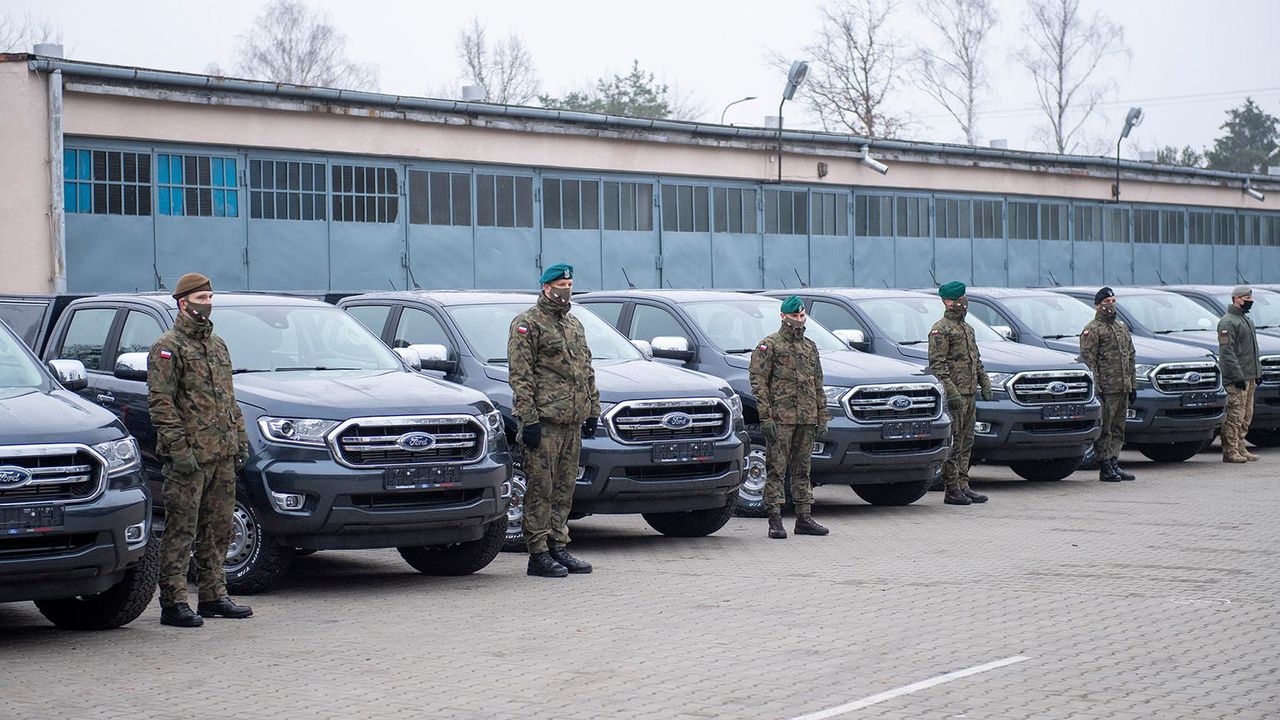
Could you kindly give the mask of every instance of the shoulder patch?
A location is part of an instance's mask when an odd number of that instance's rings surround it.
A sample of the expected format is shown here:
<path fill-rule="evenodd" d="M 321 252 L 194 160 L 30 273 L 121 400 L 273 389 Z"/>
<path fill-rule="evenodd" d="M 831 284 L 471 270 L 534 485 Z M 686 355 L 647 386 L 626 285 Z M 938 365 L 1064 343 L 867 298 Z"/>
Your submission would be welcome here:
<path fill-rule="evenodd" d="M 940 330 L 936 329 L 932 329 L 934 330 L 931 330 L 930 335 L 938 335 L 940 334 Z"/>
<path fill-rule="evenodd" d="M 529 329 L 525 326 L 521 325 L 516 328 L 517 332 L 521 334 L 527 334 Z"/>
<path fill-rule="evenodd" d="M 1082 332 L 1082 336 L 1087 335 L 1088 335 L 1090 331 L 1087 329 L 1086 329 Z"/>
<path fill-rule="evenodd" d="M 172 353 L 167 350 L 161 350 L 158 352 L 158 356 L 163 359 L 172 359 Z"/>
<path fill-rule="evenodd" d="M 758 350 L 767 351 L 768 349 L 768 345 L 764 343 L 762 343 L 758 346 Z"/>

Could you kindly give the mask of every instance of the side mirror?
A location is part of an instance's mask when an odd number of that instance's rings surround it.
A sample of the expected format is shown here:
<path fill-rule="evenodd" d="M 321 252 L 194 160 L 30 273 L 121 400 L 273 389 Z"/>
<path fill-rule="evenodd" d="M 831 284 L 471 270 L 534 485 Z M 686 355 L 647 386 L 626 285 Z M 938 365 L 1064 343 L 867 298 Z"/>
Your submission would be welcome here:
<path fill-rule="evenodd" d="M 852 329 L 839 329 L 832 332 L 839 339 L 847 344 L 851 348 L 865 352 L 870 350 L 870 344 L 867 340 L 865 334 L 862 330 Z"/>
<path fill-rule="evenodd" d="M 679 360 L 687 362 L 695 358 L 687 338 L 675 336 L 662 336 L 653 338 L 651 345 L 653 357 Z"/>
<path fill-rule="evenodd" d="M 117 358 L 114 370 L 114 376 L 119 379 L 146 382 L 148 370 L 148 354 L 140 352 L 122 354 Z"/>
<path fill-rule="evenodd" d="M 417 353 L 420 359 L 420 369 L 450 373 L 456 370 L 457 362 L 449 358 L 449 349 L 443 344 L 412 344 L 408 349 Z"/>
<path fill-rule="evenodd" d="M 51 371 L 62 386 L 69 391 L 79 391 L 88 387 L 87 371 L 81 361 L 72 359 L 56 359 L 48 361 L 48 365 Z"/>
<path fill-rule="evenodd" d="M 992 325 L 991 328 L 1007 340 L 1011 340 L 1012 341 L 1016 339 L 1014 331 L 1010 326 L 1004 325 Z"/>
<path fill-rule="evenodd" d="M 422 361 L 420 356 L 417 352 L 410 348 L 404 347 L 397 347 L 392 350 L 400 357 L 402 361 L 412 369 L 419 372 L 422 368 Z"/>
<path fill-rule="evenodd" d="M 652 359 L 654 356 L 654 351 L 652 346 L 648 341 L 636 339 L 630 342 L 644 355 L 646 359 Z"/>

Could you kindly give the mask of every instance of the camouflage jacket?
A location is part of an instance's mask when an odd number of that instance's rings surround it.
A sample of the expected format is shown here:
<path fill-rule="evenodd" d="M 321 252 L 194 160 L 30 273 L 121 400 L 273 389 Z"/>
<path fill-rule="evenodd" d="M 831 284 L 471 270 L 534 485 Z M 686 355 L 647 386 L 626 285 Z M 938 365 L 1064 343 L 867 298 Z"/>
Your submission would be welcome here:
<path fill-rule="evenodd" d="M 784 424 L 813 425 L 827 422 L 830 418 L 823 389 L 823 373 L 816 344 L 804 336 L 803 331 L 796 331 L 783 327 L 777 332 L 763 339 L 752 352 L 750 368 L 750 384 L 756 399 L 759 418 Z"/>
<path fill-rule="evenodd" d="M 961 316 L 949 310 L 932 327 L 929 335 L 928 370 L 943 383 L 947 396 L 972 395 L 980 388 L 989 388 L 989 382 L 982 363 L 972 327 Z"/>
<path fill-rule="evenodd" d="M 1135 389 L 1135 364 L 1134 349 L 1130 332 L 1123 322 L 1117 320 L 1114 316 L 1105 317 L 1100 313 L 1083 328 L 1080 339 L 1081 359 L 1093 374 L 1098 392 L 1103 394 L 1128 393 Z"/>
<path fill-rule="evenodd" d="M 576 424 L 600 413 L 599 395 L 583 326 L 568 310 L 555 305 L 543 295 L 534 307 L 517 316 L 510 325 L 508 345 L 508 358 L 515 416 L 524 425 L 542 421 L 561 424 Z"/>
<path fill-rule="evenodd" d="M 243 417 L 234 397 L 231 360 L 226 345 L 213 331 L 212 323 L 197 321 L 186 313 L 179 313 L 175 327 L 162 335 L 150 349 L 148 369 L 149 410 L 157 435 L 157 455 L 163 459 L 176 458 L 191 453 L 198 464 L 233 457 L 239 453 L 247 454 L 248 446 Z"/>
<path fill-rule="evenodd" d="M 1255 325 L 1243 311 L 1233 305 L 1227 309 L 1227 313 L 1222 316 L 1218 325 L 1219 361 L 1224 387 L 1239 381 L 1258 380 L 1261 374 Z"/>

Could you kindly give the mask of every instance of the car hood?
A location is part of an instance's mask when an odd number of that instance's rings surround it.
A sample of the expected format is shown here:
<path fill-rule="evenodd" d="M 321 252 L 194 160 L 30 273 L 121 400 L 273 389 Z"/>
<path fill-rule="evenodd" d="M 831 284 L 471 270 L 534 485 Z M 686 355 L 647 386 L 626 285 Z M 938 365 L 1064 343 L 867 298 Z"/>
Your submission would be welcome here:
<path fill-rule="evenodd" d="M 258 408 L 269 415 L 340 420 L 353 417 L 433 413 L 474 413 L 487 411 L 489 403 L 481 392 L 416 373 L 393 371 L 300 371 L 240 374 L 234 378 L 237 400 Z"/>
<path fill-rule="evenodd" d="M 1161 339 L 1192 345 L 1203 348 L 1216 355 L 1218 350 L 1217 330 L 1198 330 L 1196 331 L 1184 331 L 1165 334 L 1160 336 Z M 1265 355 L 1280 354 L 1280 337 L 1264 333 L 1258 333 L 1256 337 L 1260 354 Z"/>
<path fill-rule="evenodd" d="M 723 397 L 729 385 L 724 381 L 706 374 L 647 360 L 594 361 L 597 388 L 603 402 L 617 402 L 625 400 L 678 397 Z M 504 383 L 509 382 L 509 370 L 504 366 L 486 365 L 486 376 Z"/>
<path fill-rule="evenodd" d="M 1132 340 L 1135 353 L 1135 361 L 1139 364 L 1150 364 L 1154 365 L 1173 362 L 1190 362 L 1210 359 L 1202 350 L 1189 348 L 1187 344 L 1158 339 L 1133 336 Z M 1054 340 L 1044 340 L 1049 348 L 1069 353 L 1075 356 L 1079 353 L 1079 338 L 1065 338 Z"/>
<path fill-rule="evenodd" d="M 91 445 L 96 443 L 123 438 L 127 434 L 122 424 L 112 413 L 68 391 L 58 390 L 47 393 L 33 390 L 14 394 L 0 394 L 0 428 L 4 428 L 0 444 L 82 443 Z"/>
<path fill-rule="evenodd" d="M 828 385 L 851 387 L 870 383 L 911 382 L 935 382 L 934 377 L 918 364 L 858 351 L 849 350 L 826 352 L 821 354 L 824 383 Z"/>
<path fill-rule="evenodd" d="M 1075 353 L 1036 347 L 1008 341 L 984 341 L 978 343 L 983 367 L 989 372 L 1017 372 L 1030 370 L 1071 368 L 1081 370 L 1085 366 L 1076 359 L 1078 348 Z M 927 363 L 928 351 L 924 345 L 898 346 L 904 356 L 916 358 Z"/>

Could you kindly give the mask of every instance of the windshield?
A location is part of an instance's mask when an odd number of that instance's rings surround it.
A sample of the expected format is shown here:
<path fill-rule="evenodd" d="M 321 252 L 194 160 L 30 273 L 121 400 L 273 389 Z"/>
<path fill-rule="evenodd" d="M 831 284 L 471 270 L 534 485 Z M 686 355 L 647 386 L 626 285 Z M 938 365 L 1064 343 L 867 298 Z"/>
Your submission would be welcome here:
<path fill-rule="evenodd" d="M 684 306 L 685 312 L 716 347 L 726 353 L 746 353 L 751 351 L 765 338 L 779 330 L 781 326 L 780 311 L 781 300 L 772 298 L 745 298 L 741 300 L 727 300 L 688 303 Z M 820 352 L 849 350 L 848 346 L 811 317 L 806 324 L 805 336 L 814 341 Z"/>
<path fill-rule="evenodd" d="M 402 366 L 395 354 L 351 316 L 335 307 L 298 306 L 240 307 L 215 307 L 212 316 L 217 334 L 224 339 L 230 351 L 234 372 L 251 372 L 325 369 L 334 370 L 399 370 Z"/>
<path fill-rule="evenodd" d="M 943 309 L 941 302 L 933 298 L 903 296 L 897 297 L 860 300 L 855 302 L 889 338 L 898 344 L 911 345 L 927 343 L 929 333 L 934 323 L 942 317 Z M 970 315 L 965 319 L 973 328 L 976 342 L 1001 341 L 1005 339 L 976 317 Z"/>
<path fill-rule="evenodd" d="M 507 344 L 511 323 L 517 315 L 529 309 L 529 304 L 508 304 L 485 304 L 447 307 L 447 311 L 458 326 L 465 340 L 477 356 L 487 362 L 507 362 Z M 643 358 L 639 351 L 615 329 L 590 311 L 576 304 L 569 312 L 582 323 L 593 360 L 638 360 Z"/>
<path fill-rule="evenodd" d="M 1005 298 L 1000 300 L 1008 310 L 1036 334 L 1043 338 L 1055 339 L 1079 336 L 1086 325 L 1095 318 L 1096 312 L 1083 301 L 1073 297 L 1057 295 L 1037 295 Z"/>
<path fill-rule="evenodd" d="M 46 377 L 24 345 L 4 326 L 0 324 L 0 397 L 23 393 L 45 387 Z"/>
<path fill-rule="evenodd" d="M 1117 299 L 1120 306 L 1136 323 L 1155 333 L 1160 334 L 1182 331 L 1201 331 L 1214 330 L 1217 326 L 1219 318 L 1196 302 L 1186 297 L 1170 293 L 1159 294 L 1127 295 Z"/>
<path fill-rule="evenodd" d="M 1254 303 L 1249 313 L 1257 328 L 1263 328 L 1280 327 L 1280 294 L 1264 291 L 1254 290 L 1252 296 Z M 1217 300 L 1225 307 L 1229 307 L 1233 304 L 1231 296 L 1227 295 L 1218 296 Z"/>

